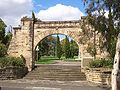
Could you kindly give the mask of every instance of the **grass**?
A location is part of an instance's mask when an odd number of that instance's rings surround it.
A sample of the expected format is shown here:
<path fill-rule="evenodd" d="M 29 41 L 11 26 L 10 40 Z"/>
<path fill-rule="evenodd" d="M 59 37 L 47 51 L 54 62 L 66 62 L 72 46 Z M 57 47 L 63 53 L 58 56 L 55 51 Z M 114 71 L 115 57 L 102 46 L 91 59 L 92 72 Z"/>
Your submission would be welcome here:
<path fill-rule="evenodd" d="M 74 60 L 78 58 L 78 56 L 74 56 L 74 58 L 68 58 L 66 59 L 65 57 L 61 57 L 61 60 L 68 61 L 76 61 Z"/>
<path fill-rule="evenodd" d="M 57 57 L 51 56 L 42 56 L 41 59 L 35 62 L 37 64 L 52 64 L 56 63 L 56 60 L 59 60 Z M 76 58 L 78 58 L 78 56 L 73 57 L 75 58 L 70 58 L 66 59 L 65 57 L 61 57 L 60 61 L 61 60 L 66 61 L 75 61 Z"/>
<path fill-rule="evenodd" d="M 42 56 L 41 59 L 35 62 L 37 64 L 52 64 L 56 62 L 54 61 L 59 59 L 58 58 L 51 56 Z"/>

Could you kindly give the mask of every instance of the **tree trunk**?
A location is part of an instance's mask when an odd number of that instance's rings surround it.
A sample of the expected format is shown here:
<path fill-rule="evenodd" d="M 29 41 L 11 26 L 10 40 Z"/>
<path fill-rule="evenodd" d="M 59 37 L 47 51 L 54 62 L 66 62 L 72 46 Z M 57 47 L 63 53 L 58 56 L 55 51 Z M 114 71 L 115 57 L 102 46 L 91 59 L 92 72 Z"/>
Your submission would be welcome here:
<path fill-rule="evenodd" d="M 120 88 L 120 85 L 118 83 L 119 79 L 118 72 L 119 72 L 119 68 L 120 56 L 120 34 L 119 32 L 118 39 L 116 46 L 116 52 L 114 60 L 114 64 L 112 72 L 112 83 L 111 81 L 112 86 L 112 90 L 120 90 L 119 86 Z"/>

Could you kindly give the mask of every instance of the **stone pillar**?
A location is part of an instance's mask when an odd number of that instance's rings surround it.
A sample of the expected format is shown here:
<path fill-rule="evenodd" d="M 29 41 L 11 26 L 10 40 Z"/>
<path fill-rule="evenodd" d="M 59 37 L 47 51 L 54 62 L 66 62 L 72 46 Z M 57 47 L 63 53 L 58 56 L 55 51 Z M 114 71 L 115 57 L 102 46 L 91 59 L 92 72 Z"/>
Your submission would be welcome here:
<path fill-rule="evenodd" d="M 34 40 L 34 33 L 33 29 L 34 31 L 33 26 L 33 22 L 34 21 L 30 20 L 26 22 L 28 22 L 28 29 L 27 33 L 28 31 L 27 35 L 28 39 L 27 37 L 27 41 L 26 45 L 27 43 L 26 48 L 26 53 L 24 53 L 25 58 L 26 60 L 26 64 L 28 68 L 28 71 L 31 71 L 34 66 L 33 63 L 33 61 L 34 57 L 33 59 L 34 53 L 33 54 Z"/>
<path fill-rule="evenodd" d="M 14 30 L 13 36 L 9 46 L 8 53 L 9 56 L 16 57 L 20 57 L 21 55 L 25 58 L 26 62 L 26 66 L 27 66 L 29 71 L 31 71 L 33 67 L 33 45 L 34 37 L 33 39 L 34 34 L 33 29 L 33 21 L 30 19 L 26 17 L 26 18 L 21 19 L 21 26 L 23 27 L 19 27 L 13 28 Z"/>

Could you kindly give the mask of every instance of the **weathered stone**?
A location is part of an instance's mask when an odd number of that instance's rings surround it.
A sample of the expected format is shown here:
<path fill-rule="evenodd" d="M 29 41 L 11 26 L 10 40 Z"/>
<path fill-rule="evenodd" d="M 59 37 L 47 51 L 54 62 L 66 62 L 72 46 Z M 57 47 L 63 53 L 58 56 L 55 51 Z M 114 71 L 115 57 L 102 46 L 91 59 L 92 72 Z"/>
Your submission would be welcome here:
<path fill-rule="evenodd" d="M 102 84 L 107 85 L 111 85 L 111 71 L 113 70 L 109 69 L 106 69 L 102 68 L 104 69 L 100 68 L 102 69 L 98 68 L 94 69 L 96 68 L 92 69 L 86 70 L 83 71 L 85 72 L 87 81 L 88 81 L 101 84 L 104 85 Z"/>
<path fill-rule="evenodd" d="M 0 69 L 0 80 L 4 80 L 15 79 L 19 79 L 24 77 L 28 72 L 28 71 L 27 67 L 6 67 L 8 68 L 4 68 Z"/>
<path fill-rule="evenodd" d="M 26 63 L 29 70 L 30 72 L 32 69 L 33 66 L 34 68 L 34 59 L 33 61 L 35 54 L 34 56 L 35 50 L 35 49 L 38 43 L 44 38 L 49 35 L 56 34 L 64 34 L 69 36 L 74 39 L 77 44 L 78 44 L 79 50 L 79 59 L 82 60 L 86 57 L 92 57 L 88 52 L 87 54 L 87 50 L 86 50 L 89 45 L 88 43 L 93 43 L 94 39 L 94 34 L 96 34 L 96 38 L 97 44 L 95 45 L 99 45 L 100 34 L 96 33 L 94 33 L 94 29 L 88 24 L 85 25 L 86 29 L 89 34 L 89 35 L 84 34 L 84 33 L 81 26 L 82 26 L 84 19 L 79 20 L 75 21 L 37 21 L 34 25 L 34 32 L 33 29 L 33 23 L 32 19 L 31 19 L 24 17 L 21 21 L 21 27 L 15 27 L 12 33 L 13 33 L 13 35 L 8 51 L 8 55 L 17 57 L 21 55 L 23 55 L 26 60 Z M 99 47 L 97 47 L 98 51 L 100 50 Z M 99 53 L 100 55 L 100 52 Z"/>

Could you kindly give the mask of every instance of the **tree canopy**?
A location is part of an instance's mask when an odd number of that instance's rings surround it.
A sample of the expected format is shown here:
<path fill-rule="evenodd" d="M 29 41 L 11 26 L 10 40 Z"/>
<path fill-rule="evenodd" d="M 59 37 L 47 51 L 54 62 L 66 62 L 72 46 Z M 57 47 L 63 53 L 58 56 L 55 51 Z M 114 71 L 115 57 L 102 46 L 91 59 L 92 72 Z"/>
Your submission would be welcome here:
<path fill-rule="evenodd" d="M 52 36 L 49 36 L 43 39 L 43 40 L 39 42 L 38 47 L 39 45 L 39 56 L 42 56 L 47 55 L 47 56 L 51 55 L 55 56 L 55 50 L 56 42 L 56 38 Z"/>
<path fill-rule="evenodd" d="M 11 39 L 12 35 L 10 32 L 6 34 L 5 35 L 5 30 L 6 26 L 3 20 L 1 18 L 0 21 L 0 57 L 2 57 L 6 55 L 7 53 L 7 49 Z"/>
<path fill-rule="evenodd" d="M 57 33 L 57 37 L 56 48 L 56 56 L 60 59 L 62 55 L 62 48 L 60 43 L 60 39 Z"/>
<path fill-rule="evenodd" d="M 70 44 L 69 39 L 66 35 L 65 40 L 65 44 L 64 48 L 65 54 L 65 58 L 70 58 Z"/>
<path fill-rule="evenodd" d="M 88 15 L 88 20 L 91 25 L 95 27 L 95 31 L 96 30 L 101 33 L 102 33 L 102 35 L 105 39 L 103 45 L 103 47 L 105 47 L 109 53 L 111 58 L 113 58 L 115 53 L 115 47 L 118 34 L 120 31 L 120 12 L 119 14 L 120 10 L 120 0 L 84 0 L 84 3 L 86 7 L 86 12 Z M 108 16 L 105 15 L 108 13 Z"/>

